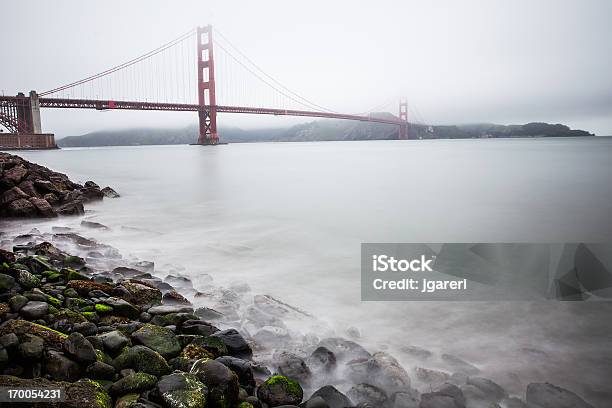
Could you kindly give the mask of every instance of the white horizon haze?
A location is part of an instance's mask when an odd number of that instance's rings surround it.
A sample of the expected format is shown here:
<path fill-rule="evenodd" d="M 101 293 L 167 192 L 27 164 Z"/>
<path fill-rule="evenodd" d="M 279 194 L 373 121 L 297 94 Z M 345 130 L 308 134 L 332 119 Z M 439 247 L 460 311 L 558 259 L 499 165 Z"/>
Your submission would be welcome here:
<path fill-rule="evenodd" d="M 612 26 L 612 2 L 601 0 L 526 1 L 446 0 L 424 1 L 312 1 L 304 3 L 273 1 L 245 2 L 202 1 L 171 1 L 89 2 L 61 0 L 57 1 L 4 2 L 2 9 L 3 62 L 0 66 L 0 92 L 9 95 L 32 90 L 43 91 L 107 69 L 157 47 L 193 27 L 211 24 L 267 73 L 303 97 L 340 112 L 361 112 L 382 104 L 385 110 L 397 115 L 399 97 L 408 97 L 411 119 L 435 125 L 477 123 L 520 124 L 536 121 L 559 123 L 603 135 L 612 135 Z M 55 133 L 58 138 L 101 130 L 150 127 L 184 127 L 196 122 L 196 113 L 63 110 L 43 109 L 43 130 Z M 282 127 L 311 120 L 300 118 L 221 114 L 218 122 L 220 127 Z"/>

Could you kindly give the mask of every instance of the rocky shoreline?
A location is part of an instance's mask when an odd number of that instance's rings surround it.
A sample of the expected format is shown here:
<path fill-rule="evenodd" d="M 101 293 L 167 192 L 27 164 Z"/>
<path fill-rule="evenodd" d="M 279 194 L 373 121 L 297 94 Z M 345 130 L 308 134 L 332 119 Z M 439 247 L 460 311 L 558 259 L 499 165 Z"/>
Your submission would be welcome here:
<path fill-rule="evenodd" d="M 95 182 L 88 181 L 82 185 L 73 182 L 64 174 L 55 172 L 45 167 L 27 161 L 18 156 L 0 152 L 0 217 L 16 217 L 21 218 L 44 217 L 51 218 L 60 215 L 84 215 L 84 203 L 101 200 L 105 197 L 115 198 L 119 196 L 111 187 L 100 188 Z"/>
<path fill-rule="evenodd" d="M 89 238 L 70 228 L 54 226 L 47 233 L 35 229 L 20 235 L 0 234 L 0 335 L 0 386 L 63 388 L 67 399 L 61 403 L 40 403 L 36 406 L 121 408 L 136 407 L 244 408 L 291 407 L 320 408 L 520 408 L 593 407 L 572 392 L 548 383 L 529 383 L 524 395 L 512 396 L 501 386 L 482 376 L 478 368 L 454 356 L 442 355 L 449 369 L 440 370 L 425 366 L 432 353 L 422 348 L 406 345 L 406 350 L 418 363 L 408 371 L 389 353 L 382 351 L 372 353 L 358 343 L 359 333 L 352 333 L 352 339 L 322 335 L 295 340 L 284 322 L 292 315 L 311 318 L 304 312 L 269 296 L 252 294 L 245 282 L 226 288 L 209 285 L 196 287 L 187 276 L 175 271 L 159 276 L 152 262 L 125 259 L 115 248 Z M 66 177 L 62 182 L 68 192 L 92 187 L 69 184 Z M 3 168 L 3 175 L 16 166 L 24 166 L 32 174 L 37 169 L 22 163 Z M 84 219 L 82 227 L 104 229 L 103 225 Z"/>

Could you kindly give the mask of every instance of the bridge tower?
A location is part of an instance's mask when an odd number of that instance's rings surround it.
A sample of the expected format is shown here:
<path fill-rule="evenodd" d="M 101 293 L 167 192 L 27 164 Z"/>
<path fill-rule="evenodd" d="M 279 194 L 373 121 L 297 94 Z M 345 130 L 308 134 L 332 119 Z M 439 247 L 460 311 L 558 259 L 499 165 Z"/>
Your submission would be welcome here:
<path fill-rule="evenodd" d="M 400 125 L 398 139 L 403 140 L 408 138 L 408 107 L 406 98 L 401 98 L 399 104 L 399 117 L 400 121 L 405 122 Z"/>
<path fill-rule="evenodd" d="M 214 70 L 213 44 L 212 37 L 212 25 L 197 28 L 197 51 L 198 55 L 197 59 L 198 79 L 199 129 L 199 135 L 197 144 L 206 145 L 214 145 L 218 144 L 218 140 L 216 117 L 215 79 Z"/>

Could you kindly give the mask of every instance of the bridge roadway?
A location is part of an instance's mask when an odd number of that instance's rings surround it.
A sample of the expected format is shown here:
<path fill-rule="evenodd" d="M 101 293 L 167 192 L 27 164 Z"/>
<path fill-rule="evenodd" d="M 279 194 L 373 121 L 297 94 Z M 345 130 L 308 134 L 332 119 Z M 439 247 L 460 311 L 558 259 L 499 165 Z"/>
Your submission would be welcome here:
<path fill-rule="evenodd" d="M 75 99 L 65 98 L 47 98 L 41 97 L 39 100 L 41 108 L 67 108 L 86 109 L 109 110 L 115 109 L 132 110 L 155 111 L 198 111 L 202 109 L 202 106 L 195 104 L 184 104 L 152 102 L 144 102 L 101 100 Z M 318 117 L 323 118 L 342 119 L 396 125 L 403 125 L 406 123 L 398 119 L 388 119 L 371 116 L 356 115 L 336 113 L 311 111 L 265 108 L 233 106 L 215 105 L 216 112 L 251 114 L 261 114 L 287 116 Z M 204 110 L 211 109 L 211 106 L 205 105 Z M 2 99 L 15 98 L 17 97 L 0 97 Z"/>

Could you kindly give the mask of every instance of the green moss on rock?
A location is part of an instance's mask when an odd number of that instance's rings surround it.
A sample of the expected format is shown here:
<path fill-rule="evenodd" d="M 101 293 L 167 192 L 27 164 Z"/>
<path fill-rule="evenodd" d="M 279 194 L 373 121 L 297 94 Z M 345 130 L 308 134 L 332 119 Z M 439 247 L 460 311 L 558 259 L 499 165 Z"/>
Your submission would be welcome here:
<path fill-rule="evenodd" d="M 113 311 L 113 308 L 110 306 L 102 304 L 96 304 L 95 307 L 95 311 L 101 314 L 105 314 L 110 313 Z"/>

